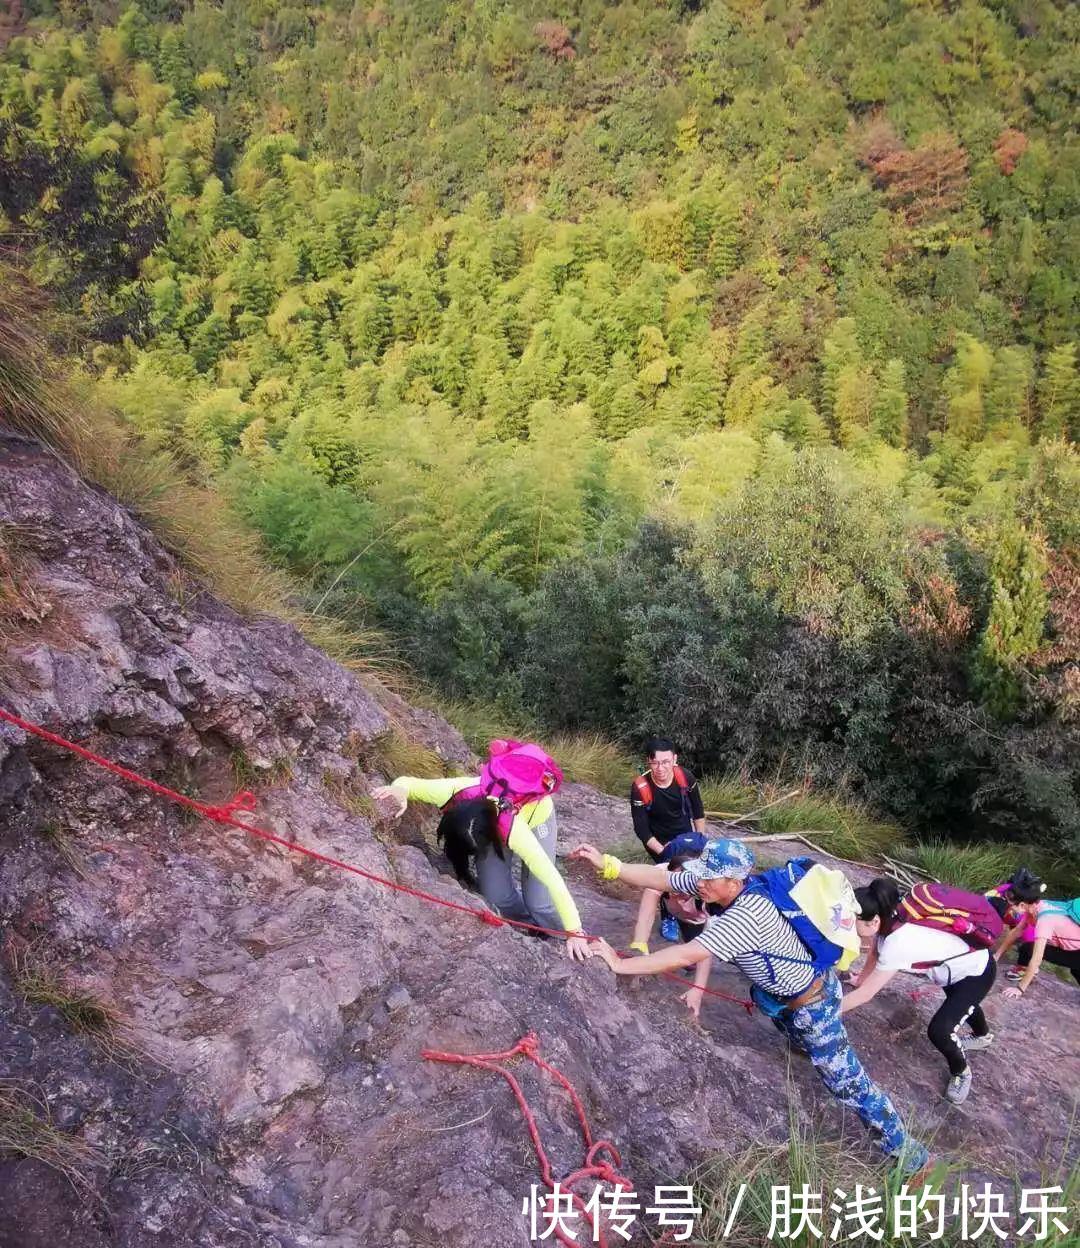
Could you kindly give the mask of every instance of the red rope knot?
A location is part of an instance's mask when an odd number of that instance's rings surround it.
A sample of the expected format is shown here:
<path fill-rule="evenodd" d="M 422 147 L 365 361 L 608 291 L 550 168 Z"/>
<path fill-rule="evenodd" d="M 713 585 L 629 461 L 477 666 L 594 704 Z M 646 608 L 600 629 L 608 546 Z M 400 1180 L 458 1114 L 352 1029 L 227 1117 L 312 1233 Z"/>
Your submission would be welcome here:
<path fill-rule="evenodd" d="M 632 1183 L 611 1164 L 606 1162 L 601 1162 L 588 1168 L 593 1176 L 599 1181 L 629 1191 L 634 1191 Z"/>
<path fill-rule="evenodd" d="M 739 1003 L 751 1017 L 754 1011 L 754 1004 L 753 999 L 749 998 Z"/>
<path fill-rule="evenodd" d="M 608 1140 L 598 1140 L 589 1148 L 586 1158 L 586 1167 L 592 1170 L 599 1180 L 630 1191 L 635 1190 L 628 1179 L 618 1171 L 622 1164 L 621 1157 L 616 1147 Z M 605 1153 L 610 1157 L 610 1161 L 599 1160 L 600 1153 Z"/>
<path fill-rule="evenodd" d="M 539 1039 L 536 1033 L 528 1033 L 520 1039 L 518 1043 L 515 1047 L 518 1052 L 526 1056 L 535 1057 L 539 1052 Z"/>
<path fill-rule="evenodd" d="M 227 804 L 220 806 L 202 806 L 202 812 L 210 819 L 220 822 L 226 822 L 240 812 L 253 812 L 256 808 L 256 799 L 253 793 L 247 790 L 238 792 Z"/>
<path fill-rule="evenodd" d="M 480 921 L 490 926 L 498 928 L 505 925 L 505 921 L 493 912 L 487 909 L 476 911 Z"/>

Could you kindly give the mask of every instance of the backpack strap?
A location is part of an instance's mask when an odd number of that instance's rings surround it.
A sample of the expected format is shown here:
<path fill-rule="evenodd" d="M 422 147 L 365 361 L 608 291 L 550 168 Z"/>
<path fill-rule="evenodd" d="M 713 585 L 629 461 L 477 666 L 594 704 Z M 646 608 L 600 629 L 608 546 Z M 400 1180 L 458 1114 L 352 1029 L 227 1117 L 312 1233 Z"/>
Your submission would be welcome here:
<path fill-rule="evenodd" d="M 637 777 L 634 782 L 634 787 L 647 810 L 651 807 L 653 800 L 653 791 L 645 773 Z"/>
<path fill-rule="evenodd" d="M 677 765 L 673 768 L 675 781 L 679 788 L 681 809 L 689 825 L 693 828 L 693 814 L 689 796 L 690 782 L 685 771 Z"/>
<path fill-rule="evenodd" d="M 803 944 L 804 949 L 808 956 L 803 958 L 760 950 L 753 951 L 763 959 L 774 985 L 779 981 L 775 963 L 779 962 L 802 966 L 808 966 L 816 971 L 817 967 L 809 949 Z M 749 875 L 744 891 L 764 897 L 777 911 L 781 918 L 787 921 L 782 909 L 771 895 L 763 873 Z M 795 932 L 796 939 L 803 943 L 799 933 Z"/>

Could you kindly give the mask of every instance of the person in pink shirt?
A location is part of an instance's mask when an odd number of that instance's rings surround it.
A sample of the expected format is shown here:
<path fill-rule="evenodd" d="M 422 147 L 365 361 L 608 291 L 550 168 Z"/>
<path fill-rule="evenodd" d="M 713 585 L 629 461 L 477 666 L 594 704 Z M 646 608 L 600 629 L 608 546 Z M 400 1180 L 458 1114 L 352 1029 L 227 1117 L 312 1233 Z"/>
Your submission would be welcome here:
<path fill-rule="evenodd" d="M 1020 981 L 1005 988 L 1002 995 L 1011 999 L 1017 999 L 1024 994 L 1039 971 L 1044 959 L 1069 969 L 1075 980 L 1080 984 L 1080 924 L 1076 917 L 1080 912 L 1080 901 L 1065 902 L 1038 900 L 1019 903 L 1016 908 L 1026 919 L 1034 924 L 1034 941 L 1021 943 L 1017 966 L 1022 969 Z M 1022 922 L 1010 929 L 995 955 L 999 960 L 1011 946 L 1022 939 L 1027 922 Z"/>

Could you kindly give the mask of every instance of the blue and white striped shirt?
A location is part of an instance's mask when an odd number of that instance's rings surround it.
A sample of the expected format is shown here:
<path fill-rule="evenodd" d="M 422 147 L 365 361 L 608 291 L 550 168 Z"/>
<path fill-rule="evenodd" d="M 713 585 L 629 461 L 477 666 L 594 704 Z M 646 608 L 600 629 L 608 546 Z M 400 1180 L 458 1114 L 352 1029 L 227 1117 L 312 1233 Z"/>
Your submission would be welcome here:
<path fill-rule="evenodd" d="M 805 991 L 815 977 L 809 953 L 791 926 L 772 902 L 762 895 L 743 891 L 721 914 L 710 917 L 702 933 L 694 939 L 721 961 L 731 962 L 756 986 L 779 997 L 794 997 Z M 699 897 L 696 877 L 687 871 L 677 871 L 670 874 L 668 886 L 672 892 Z"/>

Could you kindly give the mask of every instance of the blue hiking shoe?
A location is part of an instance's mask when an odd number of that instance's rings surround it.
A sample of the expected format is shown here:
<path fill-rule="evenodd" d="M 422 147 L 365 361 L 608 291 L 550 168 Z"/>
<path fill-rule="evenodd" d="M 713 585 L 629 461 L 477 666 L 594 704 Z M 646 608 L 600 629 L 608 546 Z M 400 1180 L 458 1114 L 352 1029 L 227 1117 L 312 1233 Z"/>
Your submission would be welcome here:
<path fill-rule="evenodd" d="M 677 920 L 672 915 L 666 915 L 662 920 L 660 926 L 660 931 L 662 938 L 670 942 L 679 942 L 682 938 Z"/>

